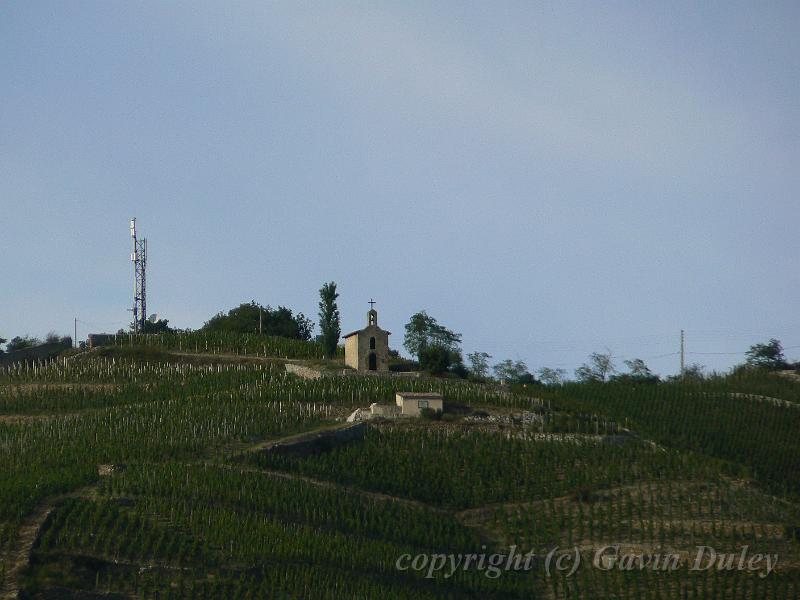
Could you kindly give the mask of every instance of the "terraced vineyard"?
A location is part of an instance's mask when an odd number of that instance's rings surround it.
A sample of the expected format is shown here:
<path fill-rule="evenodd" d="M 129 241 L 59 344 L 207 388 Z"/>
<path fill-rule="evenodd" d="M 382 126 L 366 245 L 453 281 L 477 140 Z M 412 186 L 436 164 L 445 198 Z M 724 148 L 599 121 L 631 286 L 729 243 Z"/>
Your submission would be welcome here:
<path fill-rule="evenodd" d="M 320 359 L 325 355 L 321 344 L 275 336 L 249 335 L 221 332 L 196 331 L 185 333 L 170 333 L 139 335 L 117 335 L 110 341 L 116 346 L 141 346 L 188 353 L 223 354 L 231 354 L 280 358 L 285 359 Z"/>
<path fill-rule="evenodd" d="M 307 381 L 286 374 L 280 362 L 263 358 L 316 357 L 314 345 L 258 351 L 252 338 L 205 343 L 153 336 L 144 347 L 127 345 L 125 351 L 92 352 L 34 367 L 19 366 L 0 372 L 0 571 L 3 597 L 81 597 L 160 598 L 792 598 L 800 597 L 800 432 L 799 385 L 769 376 L 721 379 L 695 387 L 687 385 L 529 387 L 516 393 L 452 380 L 335 377 Z M 402 420 L 348 426 L 342 418 L 355 408 L 388 401 L 398 388 L 440 392 L 463 412 L 440 421 Z M 777 554 L 777 565 L 765 576 L 763 560 L 759 570 L 690 570 L 699 545 L 720 553 Z M 676 569 L 607 568 L 610 558 L 592 566 L 597 550 L 616 545 L 620 554 L 678 556 Z M 577 551 L 581 562 L 577 569 L 546 568 L 546 556 L 558 546 L 557 555 Z M 494 553 L 531 556 L 526 570 L 479 562 Z M 447 568 L 448 557 L 477 556 L 471 568 Z M 241 360 L 208 358 L 215 353 L 241 355 Z"/>

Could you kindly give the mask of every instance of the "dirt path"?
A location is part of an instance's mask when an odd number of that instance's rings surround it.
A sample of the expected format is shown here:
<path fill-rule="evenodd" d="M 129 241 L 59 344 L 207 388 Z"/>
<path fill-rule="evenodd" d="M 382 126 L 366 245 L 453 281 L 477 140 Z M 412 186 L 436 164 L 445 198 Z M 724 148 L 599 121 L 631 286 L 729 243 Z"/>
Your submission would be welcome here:
<path fill-rule="evenodd" d="M 13 547 L 0 555 L 0 562 L 4 567 L 4 575 L 0 581 L 0 600 L 18 600 L 21 591 L 20 582 L 21 576 L 29 564 L 33 548 L 43 527 L 54 510 L 67 498 L 83 497 L 90 498 L 96 496 L 99 485 L 95 483 L 72 491 L 43 499 L 32 513 L 27 516 L 19 527 Z M 308 431 L 262 442 L 247 447 L 233 456 L 241 456 L 266 449 L 275 445 L 312 437 L 322 432 L 340 429 L 353 424 L 347 423 L 333 423 L 324 425 Z M 335 484 L 269 471 L 264 473 L 272 476 L 301 479 L 322 486 L 334 487 Z M 241 472 L 263 472 L 258 469 L 218 463 L 194 463 L 239 470 Z M 28 421 L 37 418 L 52 418 L 52 414 L 39 417 L 23 416 L 9 416 L 5 420 Z M 109 476 L 114 470 L 112 465 L 98 465 L 98 472 L 101 477 Z"/>
<path fill-rule="evenodd" d="M 44 382 L 39 383 L 0 383 L 0 390 L 7 391 L 14 393 L 43 389 L 54 390 L 65 390 L 69 391 L 76 390 L 83 390 L 116 391 L 120 389 L 121 385 L 116 383 L 105 383 L 99 382 L 93 383 L 57 382 L 52 383 Z"/>
<path fill-rule="evenodd" d="M 223 353 L 219 354 L 209 353 L 202 353 L 180 352 L 168 350 L 164 350 L 163 353 L 172 356 L 176 356 L 192 358 L 212 359 L 224 362 L 247 363 L 266 364 L 278 362 L 283 363 L 287 360 L 276 357 L 266 357 L 255 355 L 244 355 Z"/>
<path fill-rule="evenodd" d="M 248 473 L 257 474 L 289 480 L 299 481 L 322 488 L 335 489 L 356 495 L 367 497 L 375 500 L 396 502 L 408 506 L 442 514 L 453 514 L 452 512 L 423 502 L 403 497 L 389 495 L 384 493 L 371 491 L 350 485 L 340 483 L 333 481 L 317 479 L 299 474 L 255 467 L 243 466 L 220 463 L 187 463 L 194 465 L 202 464 L 203 466 L 220 468 L 235 471 L 239 473 Z"/>
<path fill-rule="evenodd" d="M 66 493 L 57 495 L 42 500 L 33 512 L 26 517 L 19 527 L 13 547 L 0 556 L 5 569 L 4 577 L 0 583 L 0 600 L 14 600 L 19 599 L 21 578 L 30 563 L 33 548 L 43 528 L 53 512 L 65 499 L 79 497 L 91 498 L 97 496 L 98 484 L 94 483 Z M 205 461 L 184 463 L 190 465 L 203 465 L 209 467 L 226 469 L 243 473 L 255 473 L 271 477 L 299 481 L 322 488 L 334 489 L 384 502 L 395 502 L 411 507 L 443 514 L 452 514 L 451 512 L 419 501 L 366 490 L 332 481 L 321 480 L 301 475 L 236 464 Z M 310 430 L 249 445 L 232 454 L 229 458 L 243 457 L 256 452 L 263 451 L 275 446 L 312 438 L 322 433 L 353 427 L 353 423 L 335 422 L 325 424 Z M 113 467 L 108 465 L 99 465 L 98 471 L 101 478 L 113 473 Z"/>
<path fill-rule="evenodd" d="M 229 455 L 229 459 L 234 459 L 267 450 L 277 445 L 299 442 L 311 439 L 322 433 L 345 429 L 349 427 L 353 427 L 355 423 L 338 422 L 324 424 L 313 429 L 286 436 L 263 441 L 250 445 L 244 447 Z"/>
<path fill-rule="evenodd" d="M 777 398 L 754 394 L 746 393 L 731 393 L 730 396 L 736 398 L 748 399 L 753 401 L 770 403 L 779 406 L 789 408 L 800 408 L 800 404 L 790 401 Z"/>
<path fill-rule="evenodd" d="M 393 501 L 416 508 L 421 508 L 439 513 L 449 513 L 449 511 L 412 499 L 366 490 L 353 486 L 332 481 L 318 479 L 293 473 L 255 467 L 224 463 L 211 463 L 205 462 L 204 465 L 234 470 L 243 473 L 256 473 L 291 480 L 301 481 L 319 487 L 330 489 L 336 489 L 382 501 Z M 358 424 L 343 422 L 338 422 L 325 425 L 303 432 L 261 442 L 251 445 L 230 456 L 231 459 L 240 458 L 255 453 L 267 450 L 275 446 L 310 439 L 322 433 L 345 429 L 349 427 L 360 426 Z"/>
<path fill-rule="evenodd" d="M 0 583 L 0 600 L 16 600 L 20 593 L 20 576 L 28 566 L 34 545 L 44 525 L 51 514 L 64 499 L 78 497 L 91 497 L 98 491 L 96 483 L 72 491 L 45 499 L 37 507 L 20 525 L 13 548 L 3 555 L 3 563 L 5 567 L 5 576 Z"/>
<path fill-rule="evenodd" d="M 121 385 L 113 383 L 0 383 L 0 391 L 15 394 L 43 389 L 60 390 L 70 390 L 83 389 L 95 391 L 118 391 Z M 55 413 L 51 412 L 38 414 L 0 414 L 0 424 L 21 424 L 81 414 L 91 410 L 100 410 L 92 408 L 79 410 L 62 413 Z"/>
<path fill-rule="evenodd" d="M 37 421 L 41 421 L 53 418 L 54 415 L 48 414 L 42 415 L 0 415 L 0 424 L 7 424 L 12 425 L 23 424 Z"/>
<path fill-rule="evenodd" d="M 84 416 L 114 409 L 125 409 L 135 407 L 147 401 L 143 401 L 138 403 L 125 404 L 102 407 L 93 407 L 72 411 L 60 413 L 26 414 L 18 414 L 0 415 L 0 424 L 9 424 L 13 425 L 31 423 L 39 421 L 43 421 Z"/>
<path fill-rule="evenodd" d="M 133 402 L 126 404 L 114 404 L 106 406 L 89 407 L 65 412 L 52 412 L 37 414 L 0 414 L 0 424 L 21 424 L 39 421 L 88 415 L 105 411 L 122 410 L 133 408 L 149 402 L 161 402 L 164 400 L 151 400 L 146 397 L 138 402 Z M 102 384 L 93 384 L 99 386 L 108 386 L 119 389 L 121 386 L 118 384 Z M 202 393 L 195 396 L 189 396 L 184 399 L 188 401 L 198 397 L 203 397 Z M 147 391 L 149 385 L 145 384 L 142 390 Z"/>

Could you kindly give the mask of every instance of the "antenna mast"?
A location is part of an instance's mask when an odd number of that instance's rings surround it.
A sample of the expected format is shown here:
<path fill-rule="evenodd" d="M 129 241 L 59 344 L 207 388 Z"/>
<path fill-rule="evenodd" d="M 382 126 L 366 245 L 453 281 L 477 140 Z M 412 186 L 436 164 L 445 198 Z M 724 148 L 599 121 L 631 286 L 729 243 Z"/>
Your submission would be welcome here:
<path fill-rule="evenodd" d="M 144 324 L 147 318 L 146 307 L 146 265 L 147 243 L 145 238 L 138 240 L 136 230 L 136 220 L 135 218 L 130 221 L 130 230 L 132 242 L 132 247 L 131 260 L 134 264 L 134 282 L 133 323 L 134 333 L 140 333 L 144 331 Z"/>

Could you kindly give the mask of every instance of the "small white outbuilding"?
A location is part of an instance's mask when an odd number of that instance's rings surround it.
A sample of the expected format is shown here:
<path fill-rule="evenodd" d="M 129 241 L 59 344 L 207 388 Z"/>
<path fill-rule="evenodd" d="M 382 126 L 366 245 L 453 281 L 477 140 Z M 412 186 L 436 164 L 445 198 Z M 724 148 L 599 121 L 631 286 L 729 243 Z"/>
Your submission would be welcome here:
<path fill-rule="evenodd" d="M 405 416 L 411 416 L 416 417 L 421 415 L 422 410 L 426 408 L 442 412 L 444 407 L 442 395 L 437 393 L 425 392 L 398 392 L 396 395 L 396 404 L 400 409 L 400 413 Z"/>

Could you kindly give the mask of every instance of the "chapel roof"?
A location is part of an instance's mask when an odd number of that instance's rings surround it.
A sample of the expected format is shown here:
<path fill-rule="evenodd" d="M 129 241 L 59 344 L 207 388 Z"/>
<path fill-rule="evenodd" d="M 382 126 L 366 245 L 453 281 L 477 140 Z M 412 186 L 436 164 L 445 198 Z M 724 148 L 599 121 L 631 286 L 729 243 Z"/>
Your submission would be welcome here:
<path fill-rule="evenodd" d="M 384 332 L 388 335 L 391 335 L 391 332 L 386 331 L 382 329 L 376 325 L 372 325 L 349 333 L 342 336 L 344 338 L 348 338 L 370 329 L 372 329 Z"/>

